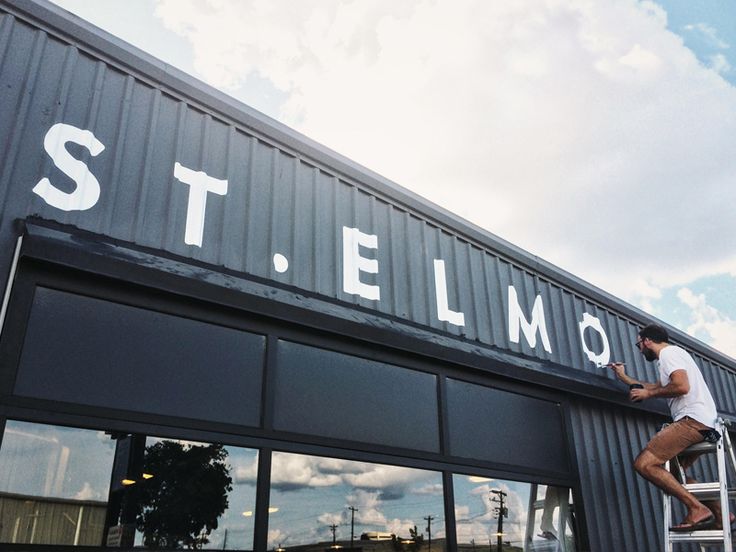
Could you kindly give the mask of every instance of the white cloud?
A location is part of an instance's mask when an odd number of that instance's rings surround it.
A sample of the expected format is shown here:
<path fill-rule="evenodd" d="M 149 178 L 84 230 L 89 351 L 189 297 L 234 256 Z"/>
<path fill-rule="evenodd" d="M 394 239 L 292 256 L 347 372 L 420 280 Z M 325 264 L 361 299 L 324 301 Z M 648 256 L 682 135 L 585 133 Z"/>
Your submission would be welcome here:
<path fill-rule="evenodd" d="M 232 467 L 232 471 L 235 483 L 240 484 L 244 483 L 249 484 L 255 484 L 257 479 L 258 465 L 258 460 L 256 456 L 251 462 L 246 464 L 238 463 Z"/>
<path fill-rule="evenodd" d="M 356 522 L 366 525 L 386 526 L 387 520 L 385 516 L 380 509 L 382 503 L 378 492 L 371 492 L 357 489 L 347 497 L 347 502 L 349 506 L 356 507 L 357 511 L 355 517 Z"/>
<path fill-rule="evenodd" d="M 735 247 L 710 237 L 732 235 L 736 225 L 728 210 L 736 196 L 730 177 L 734 172 L 735 90 L 720 75 L 734 71 L 726 57 L 716 51 L 703 66 L 678 35 L 667 31 L 667 14 L 656 2 L 629 0 L 521 0 L 514 2 L 428 0 L 359 2 L 347 0 L 306 0 L 296 3 L 279 0 L 157 0 L 156 14 L 170 31 L 138 32 L 108 14 L 119 11 L 90 9 L 77 0 L 54 0 L 172 63 L 190 71 L 189 43 L 201 77 L 254 105 L 267 109 L 285 97 L 281 110 L 269 113 L 407 187 L 573 273 L 655 313 L 657 297 L 637 293 L 642 281 L 655 290 L 684 285 L 708 274 L 736 272 Z M 714 27 L 701 22 L 680 28 L 718 51 L 731 48 Z"/>
<path fill-rule="evenodd" d="M 736 90 L 717 73 L 724 66 L 703 67 L 679 37 L 666 29 L 666 13 L 654 3 L 631 0 L 520 0 L 516 2 L 417 0 L 413 2 L 314 0 L 298 2 L 159 0 L 157 12 L 167 26 L 192 41 L 198 69 L 207 80 L 236 94 L 249 75 L 259 74 L 287 94 L 279 118 L 315 139 L 516 244 L 621 297 L 650 307 L 658 289 L 685 284 L 710 273 L 736 272 L 736 247 L 712 236 L 736 234 L 736 220 L 731 213 L 736 194 L 732 176 L 736 171 Z M 692 29 L 708 35 L 706 26 Z M 649 289 L 641 297 L 642 281 Z"/>
<path fill-rule="evenodd" d="M 410 468 L 312 456 L 276 452 L 273 456 L 271 478 L 271 485 L 278 490 L 294 490 L 310 487 L 333 487 L 344 485 L 360 490 L 378 491 L 381 496 L 387 499 L 401 498 L 407 492 L 428 494 L 436 490 L 437 484 L 441 488 L 438 473 Z M 238 483 L 254 483 L 257 472 L 257 462 L 255 459 L 252 464 L 235 468 L 235 478 Z"/>
<path fill-rule="evenodd" d="M 490 482 L 494 480 L 495 479 L 491 478 L 480 476 L 469 476 L 467 477 L 468 481 L 475 483 L 486 482 Z"/>
<path fill-rule="evenodd" d="M 421 471 L 403 467 L 380 465 L 366 465 L 367 469 L 361 473 L 353 474 L 349 473 L 343 474 L 343 480 L 347 483 L 358 488 L 381 489 L 393 487 L 405 487 L 411 482 L 420 479 L 425 479 L 428 473 Z"/>
<path fill-rule="evenodd" d="M 682 288 L 676 293 L 680 301 L 691 309 L 691 323 L 685 330 L 689 334 L 707 341 L 722 352 L 736 359 L 736 343 L 733 338 L 736 333 L 736 321 L 723 314 L 708 304 L 705 294 L 695 294 L 688 288 Z"/>
<path fill-rule="evenodd" d="M 333 513 L 335 512 L 325 512 L 318 517 L 319 523 L 324 526 L 335 525 L 341 525 L 345 520 L 345 516 L 343 512 Z"/>
<path fill-rule="evenodd" d="M 75 494 L 73 498 L 76 500 L 80 500 L 84 501 L 91 500 L 105 500 L 107 497 L 107 493 L 99 490 L 95 490 L 89 482 L 84 482 L 83 487 L 80 491 Z"/>
<path fill-rule="evenodd" d="M 695 24 L 689 24 L 684 26 L 685 30 L 698 33 L 701 35 L 713 46 L 720 49 L 728 49 L 731 45 L 721 38 L 715 28 L 705 23 L 700 22 Z"/>
<path fill-rule="evenodd" d="M 416 488 L 410 490 L 410 494 L 422 495 L 426 495 L 443 496 L 443 486 L 440 482 L 435 484 L 429 484 Z"/>
<path fill-rule="evenodd" d="M 268 545 L 269 549 L 274 548 L 283 543 L 288 539 L 286 533 L 279 529 L 274 530 L 268 530 Z"/>
<path fill-rule="evenodd" d="M 295 489 L 305 487 L 325 487 L 339 485 L 342 481 L 342 477 L 336 473 L 323 473 L 320 469 L 320 463 L 328 459 L 284 453 L 274 453 L 272 462 L 271 483 L 272 487 L 282 490 Z M 329 466 L 334 469 L 334 462 L 330 459 Z"/>
<path fill-rule="evenodd" d="M 710 67 L 715 71 L 720 74 L 725 74 L 731 71 L 732 67 L 725 56 L 722 54 L 717 54 L 710 57 Z"/>
<path fill-rule="evenodd" d="M 498 484 L 490 485 L 480 485 L 469 492 L 469 496 L 455 498 L 460 501 L 471 497 L 482 502 L 479 508 L 476 501 L 474 506 L 463 504 L 456 505 L 455 510 L 457 525 L 457 534 L 458 542 L 469 542 L 474 539 L 477 543 L 483 542 L 491 532 L 495 532 L 497 525 L 497 517 L 495 509 L 498 505 L 497 501 L 492 503 L 490 493 L 491 489 L 500 489 L 506 493 L 505 505 L 508 509 L 508 516 L 504 521 L 504 540 L 508 540 L 515 544 L 522 544 L 526 527 L 528 500 L 528 486 L 524 486 L 524 497 L 515 489 L 504 483 L 498 482 Z M 474 514 L 470 513 L 479 509 L 481 513 Z"/>

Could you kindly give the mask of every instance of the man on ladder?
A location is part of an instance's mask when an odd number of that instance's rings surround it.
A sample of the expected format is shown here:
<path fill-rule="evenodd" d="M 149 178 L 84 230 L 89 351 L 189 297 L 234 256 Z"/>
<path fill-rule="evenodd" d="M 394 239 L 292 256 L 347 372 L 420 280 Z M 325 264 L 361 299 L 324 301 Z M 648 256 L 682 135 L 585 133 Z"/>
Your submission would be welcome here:
<path fill-rule="evenodd" d="M 635 470 L 643 477 L 670 495 L 681 501 L 687 509 L 687 515 L 681 523 L 671 527 L 672 531 L 687 532 L 704 529 L 721 529 L 721 517 L 720 506 L 716 501 L 703 503 L 680 484 L 677 480 L 663 465 L 690 446 L 703 441 L 716 424 L 717 413 L 714 401 L 699 369 L 693 359 L 684 349 L 670 344 L 667 331 L 659 325 L 649 324 L 637 333 L 639 337 L 635 345 L 648 361 L 656 361 L 659 372 L 659 381 L 655 383 L 640 382 L 626 374 L 623 363 L 610 364 L 618 379 L 630 387 L 630 400 L 636 402 L 658 397 L 667 399 L 673 421 L 654 436 L 634 461 Z M 679 459 L 684 469 L 690 466 L 698 456 L 691 456 Z M 689 483 L 695 481 L 688 478 Z"/>

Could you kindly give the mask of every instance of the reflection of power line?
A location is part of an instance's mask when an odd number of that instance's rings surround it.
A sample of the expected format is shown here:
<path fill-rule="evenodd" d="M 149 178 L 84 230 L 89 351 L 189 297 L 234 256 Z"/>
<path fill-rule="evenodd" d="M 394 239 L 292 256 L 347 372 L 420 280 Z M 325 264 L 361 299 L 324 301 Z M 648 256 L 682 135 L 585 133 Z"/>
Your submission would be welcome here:
<path fill-rule="evenodd" d="M 338 526 L 339 525 L 333 524 L 329 526 L 332 533 L 333 539 L 333 548 L 335 547 L 336 543 L 336 530 Z"/>
<path fill-rule="evenodd" d="M 428 550 L 432 551 L 431 550 L 431 521 L 435 519 L 433 516 L 429 515 L 423 518 L 423 519 L 427 521 L 428 544 Z"/>
<path fill-rule="evenodd" d="M 353 550 L 354 544 L 354 522 L 355 512 L 359 511 L 358 509 L 351 506 L 347 507 L 351 512 L 351 550 Z"/>
<path fill-rule="evenodd" d="M 496 495 L 496 498 L 490 499 L 494 502 L 498 502 L 499 506 L 495 508 L 498 513 L 497 540 L 497 551 L 501 552 L 502 548 L 503 522 L 504 517 L 508 517 L 508 510 L 505 506 L 505 500 L 507 493 L 498 489 L 494 489 L 489 492 Z"/>

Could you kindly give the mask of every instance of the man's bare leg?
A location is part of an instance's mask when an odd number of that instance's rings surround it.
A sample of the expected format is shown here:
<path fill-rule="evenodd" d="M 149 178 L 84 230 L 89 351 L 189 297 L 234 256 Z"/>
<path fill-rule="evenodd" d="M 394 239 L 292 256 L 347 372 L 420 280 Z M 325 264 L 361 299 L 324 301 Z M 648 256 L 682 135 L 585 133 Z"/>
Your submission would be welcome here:
<path fill-rule="evenodd" d="M 709 508 L 698 500 L 695 496 L 684 488 L 669 471 L 665 470 L 663 466 L 666 461 L 657 457 L 651 451 L 644 449 L 634 461 L 634 469 L 643 477 L 661 489 L 666 493 L 680 500 L 686 508 L 688 513 L 682 524 L 695 524 L 710 518 L 713 514 Z"/>
<path fill-rule="evenodd" d="M 711 510 L 715 517 L 715 523 L 712 528 L 720 531 L 723 527 L 722 510 L 720 500 L 709 500 L 702 503 Z M 694 454 L 692 455 L 684 455 L 678 458 L 683 471 L 687 471 L 701 454 Z M 686 475 L 686 480 L 688 484 L 697 483 L 697 480 L 691 477 Z M 729 513 L 729 522 L 732 523 L 736 521 L 736 517 L 733 513 Z"/>

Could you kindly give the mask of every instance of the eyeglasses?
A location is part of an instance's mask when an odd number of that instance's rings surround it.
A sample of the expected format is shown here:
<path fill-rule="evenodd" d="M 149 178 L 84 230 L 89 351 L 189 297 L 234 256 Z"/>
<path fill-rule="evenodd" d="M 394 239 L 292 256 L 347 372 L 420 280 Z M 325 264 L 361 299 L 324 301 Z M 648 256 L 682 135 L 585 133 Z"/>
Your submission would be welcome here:
<path fill-rule="evenodd" d="M 636 341 L 634 345 L 635 345 L 636 348 L 640 348 L 644 341 L 644 339 L 640 339 Z"/>

